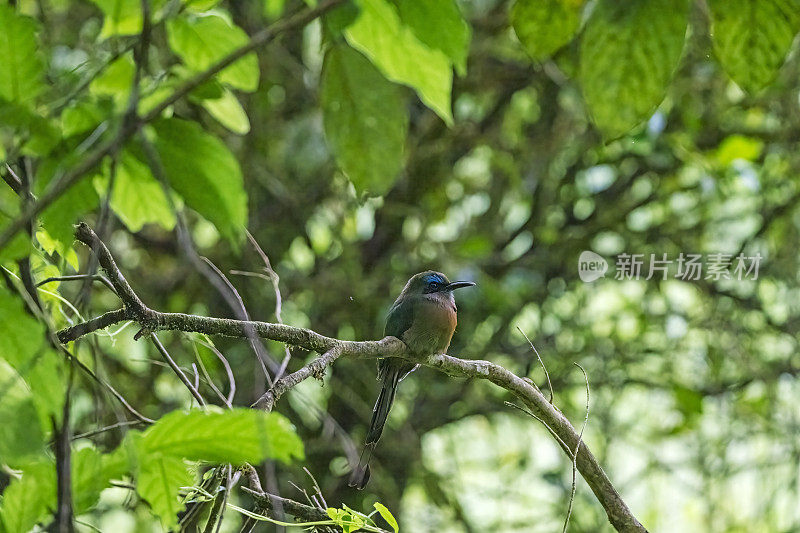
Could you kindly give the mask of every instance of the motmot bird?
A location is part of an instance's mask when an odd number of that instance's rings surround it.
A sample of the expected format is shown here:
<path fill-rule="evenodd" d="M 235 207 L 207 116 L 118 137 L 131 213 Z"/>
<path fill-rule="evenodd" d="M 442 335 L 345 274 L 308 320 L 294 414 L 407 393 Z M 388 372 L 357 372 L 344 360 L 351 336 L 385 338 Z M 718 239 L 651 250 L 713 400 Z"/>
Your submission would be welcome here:
<path fill-rule="evenodd" d="M 400 338 L 415 356 L 422 357 L 435 354 L 446 353 L 457 324 L 457 310 L 453 293 L 455 289 L 474 286 L 472 281 L 449 281 L 444 274 L 430 270 L 416 274 L 410 278 L 390 309 L 385 324 L 384 335 Z M 381 435 L 394 399 L 398 383 L 419 365 L 397 357 L 389 357 L 378 360 L 378 379 L 381 383 L 381 390 L 373 410 L 365 446 L 358 465 L 351 475 L 349 485 L 360 490 L 366 486 L 370 476 L 369 461 Z"/>

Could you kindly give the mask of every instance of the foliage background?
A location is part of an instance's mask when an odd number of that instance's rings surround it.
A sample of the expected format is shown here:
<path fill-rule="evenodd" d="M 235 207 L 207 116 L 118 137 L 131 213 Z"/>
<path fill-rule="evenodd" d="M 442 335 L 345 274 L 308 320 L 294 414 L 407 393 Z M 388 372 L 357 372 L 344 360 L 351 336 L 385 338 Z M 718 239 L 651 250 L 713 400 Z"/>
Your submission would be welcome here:
<path fill-rule="evenodd" d="M 364 0 L 346 5 L 258 50 L 182 99 L 141 133 L 157 150 L 171 189 L 166 195 L 138 137 L 107 158 L 39 218 L 33 251 L 24 237 L 2 251 L 9 280 L 28 262 L 35 280 L 94 268 L 87 249 L 71 242 L 72 224 L 81 218 L 100 231 L 141 299 L 155 309 L 234 318 L 230 305 L 181 245 L 175 220 L 184 219 L 196 249 L 223 270 L 259 271 L 262 260 L 242 236 L 245 225 L 267 254 L 280 278 L 283 321 L 341 339 L 380 339 L 385 311 L 410 274 L 430 267 L 479 285 L 458 295 L 460 323 L 449 353 L 492 360 L 543 385 L 543 376 L 519 327 L 533 341 L 550 371 L 557 405 L 575 424 L 584 417 L 584 381 L 573 361 L 587 369 L 592 393 L 586 440 L 633 511 L 651 531 L 794 531 L 800 529 L 797 352 L 798 305 L 800 74 L 796 45 L 800 8 L 796 0 L 539 2 Z M 306 458 L 291 465 L 268 462 L 266 469 L 284 496 L 304 498 L 289 482 L 309 488 L 302 466 L 312 472 L 329 504 L 368 510 L 377 499 L 393 510 L 405 531 L 553 531 L 562 524 L 571 488 L 571 467 L 546 430 L 505 405 L 506 395 L 484 383 L 455 380 L 423 368 L 402 383 L 364 494 L 346 488 L 347 462 L 358 454 L 377 390 L 372 363 L 341 360 L 319 381 L 305 381 L 276 405 L 303 441 Z M 139 2 L 43 0 L 0 5 L 0 155 L 36 194 L 122 123 L 136 71 L 141 78 L 140 114 L 272 21 L 303 8 L 298 2 L 151 2 L 154 23 L 146 65 L 138 72 L 133 54 L 142 26 Z M 13 431 L 0 431 L 1 443 L 24 443 L 21 426 L 40 416 L 44 434 L 29 438 L 48 444 L 67 368 L 11 290 L 3 293 L 0 375 L 29 381 L 0 398 L 0 412 Z M 155 419 L 192 403 L 188 392 L 132 327 L 76 343 L 72 350 L 145 415 Z M 618 281 L 611 275 L 587 285 L 577 278 L 577 257 L 585 249 L 610 257 L 620 253 L 761 253 L 758 281 Z M 100 285 L 90 292 L 79 282 L 48 283 L 40 297 L 54 327 L 117 307 L 117 299 Z M 159 530 L 159 521 L 124 488 L 108 488 L 80 519 L 106 531 Z M 84 380 L 75 380 L 70 418 L 74 435 L 112 424 L 121 414 L 115 403 Z M 247 341 L 213 339 L 235 371 L 237 405 L 247 406 L 265 390 L 264 376 Z M 269 280 L 230 275 L 253 319 L 275 321 L 275 294 Z M 164 333 L 161 339 L 188 372 L 198 349 L 216 382 L 225 384 L 224 370 L 194 336 Z M 590 491 L 579 479 L 570 531 L 611 529 Z M 109 453 L 123 441 L 125 427 L 73 442 Z M 0 189 L 0 225 L 16 218 L 22 205 L 10 186 Z M 51 358 L 39 378 L 20 372 L 13 358 L 43 353 Z M 0 473 L 5 528 L 10 531 L 14 471 Z M 293 349 L 289 369 L 300 367 L 312 354 Z M 9 448 L 0 461 L 27 474 Z M 281 362 L 285 347 L 267 342 L 270 356 Z M 237 515 L 229 511 L 222 530 L 238 530 Z"/>

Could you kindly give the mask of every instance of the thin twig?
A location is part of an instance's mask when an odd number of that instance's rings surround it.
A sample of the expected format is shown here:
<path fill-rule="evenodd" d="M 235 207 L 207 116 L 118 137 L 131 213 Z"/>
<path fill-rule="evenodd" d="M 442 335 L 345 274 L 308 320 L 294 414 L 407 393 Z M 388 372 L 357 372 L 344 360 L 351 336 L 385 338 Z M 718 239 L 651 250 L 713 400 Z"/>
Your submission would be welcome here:
<path fill-rule="evenodd" d="M 569 521 L 571 516 L 576 489 L 577 467 L 577 463 L 578 451 L 582 443 L 582 439 L 584 431 L 588 422 L 589 414 L 590 397 L 589 382 L 586 372 L 581 365 L 576 362 L 574 364 L 581 370 L 584 376 L 586 387 L 586 399 L 585 416 L 580 430 L 577 444 L 573 453 L 571 494 L 569 499 L 568 510 L 563 527 L 562 533 L 566 533 Z"/>
<path fill-rule="evenodd" d="M 106 382 L 98 376 L 88 367 L 75 357 L 69 354 L 69 356 L 74 364 L 95 381 L 106 389 L 113 395 L 124 408 L 140 422 L 150 424 L 156 421 L 143 415 L 133 408 L 121 394 L 110 384 Z"/>
<path fill-rule="evenodd" d="M 534 345 L 527 336 L 523 330 L 519 327 L 517 327 L 518 331 L 523 335 L 536 355 L 543 370 L 547 381 L 550 394 L 549 400 L 552 405 L 553 402 L 554 394 L 549 374 L 543 361 L 539 354 Z"/>
<path fill-rule="evenodd" d="M 197 342 L 209 349 L 221 362 L 225 369 L 229 384 L 229 391 L 228 395 L 224 400 L 227 405 L 232 405 L 236 390 L 236 383 L 232 369 L 227 359 L 213 344 L 205 342 L 201 340 L 197 340 Z"/>
<path fill-rule="evenodd" d="M 280 324 L 284 323 L 282 317 L 282 295 L 280 289 L 280 280 L 279 276 L 272 266 L 268 256 L 264 251 L 250 232 L 246 229 L 246 234 L 249 241 L 256 251 L 264 264 L 264 269 L 268 276 L 272 284 L 275 297 L 275 314 L 276 322 Z M 276 381 L 282 377 L 285 372 L 291 357 L 291 351 L 288 345 L 285 348 L 285 356 L 275 376 Z"/>
<path fill-rule="evenodd" d="M 197 349 L 193 343 L 193 348 L 195 353 L 195 357 L 202 373 L 206 381 L 220 400 L 229 408 L 232 408 L 232 404 L 223 394 L 214 382 L 201 358 Z"/>
<path fill-rule="evenodd" d="M 169 365 L 173 371 L 187 388 L 195 399 L 198 401 L 201 406 L 205 406 L 206 402 L 195 386 L 190 382 L 186 375 L 175 362 L 158 338 L 153 332 L 150 339 L 162 357 Z"/>
<path fill-rule="evenodd" d="M 133 420 L 127 421 L 128 420 L 120 422 L 98 429 L 73 436 L 71 440 L 76 440 L 84 438 L 88 438 L 117 428 L 130 426 L 133 425 L 138 425 L 143 422 L 140 420 Z"/>
<path fill-rule="evenodd" d="M 37 283 L 36 286 L 39 287 L 48 283 L 58 281 L 58 282 L 90 279 L 94 281 L 99 281 L 116 294 L 114 287 L 106 277 L 98 274 L 79 274 L 75 275 L 69 275 L 49 277 Z"/>
<path fill-rule="evenodd" d="M 570 457 L 574 459 L 574 454 L 567 444 L 565 443 L 554 429 L 549 426 L 547 422 L 524 407 L 515 404 L 507 401 L 504 404 L 520 411 L 540 422 L 557 441 Z"/>

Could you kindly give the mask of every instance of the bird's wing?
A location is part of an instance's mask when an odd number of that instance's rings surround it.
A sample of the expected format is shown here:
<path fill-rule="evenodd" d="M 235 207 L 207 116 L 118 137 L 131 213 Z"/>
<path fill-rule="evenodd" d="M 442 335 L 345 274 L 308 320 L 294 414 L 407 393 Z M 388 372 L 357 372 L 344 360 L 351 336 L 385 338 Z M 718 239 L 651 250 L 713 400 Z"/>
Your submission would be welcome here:
<path fill-rule="evenodd" d="M 416 307 L 416 300 L 412 298 L 406 298 L 401 301 L 395 303 L 390 310 L 387 316 L 384 332 L 384 336 L 394 336 L 401 339 L 404 333 L 412 326 Z M 418 366 L 412 363 L 404 362 L 401 358 L 383 358 L 378 360 L 378 379 L 381 380 L 390 373 L 391 367 L 397 367 L 401 380 Z"/>
<path fill-rule="evenodd" d="M 390 310 L 387 316 L 384 333 L 385 336 L 394 336 L 402 339 L 402 335 L 412 326 L 414 317 L 415 308 L 414 304 L 415 300 L 411 298 L 407 298 L 395 303 Z"/>

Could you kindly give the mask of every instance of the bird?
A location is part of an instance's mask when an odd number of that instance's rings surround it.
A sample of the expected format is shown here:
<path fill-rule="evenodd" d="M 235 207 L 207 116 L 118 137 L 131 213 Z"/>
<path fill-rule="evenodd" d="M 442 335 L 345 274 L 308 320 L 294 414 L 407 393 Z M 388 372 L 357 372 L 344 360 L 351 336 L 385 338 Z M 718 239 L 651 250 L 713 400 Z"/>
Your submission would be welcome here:
<path fill-rule="evenodd" d="M 453 290 L 476 285 L 469 281 L 451 281 L 442 273 L 429 270 L 415 274 L 410 278 L 388 312 L 383 335 L 396 337 L 404 342 L 413 355 L 420 357 L 443 353 L 447 351 L 457 324 L 457 311 Z M 366 486 L 370 477 L 369 461 L 381 435 L 394 399 L 399 382 L 419 365 L 397 357 L 379 358 L 377 379 L 381 382 L 381 389 L 373 410 L 364 448 L 357 466 L 350 475 L 349 486 L 361 490 Z"/>

